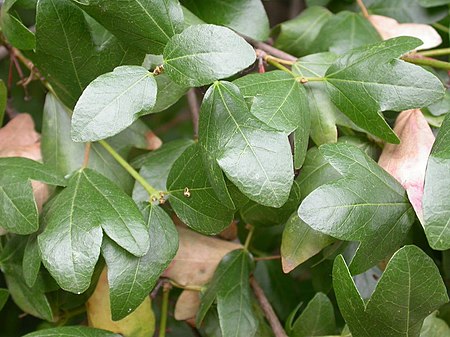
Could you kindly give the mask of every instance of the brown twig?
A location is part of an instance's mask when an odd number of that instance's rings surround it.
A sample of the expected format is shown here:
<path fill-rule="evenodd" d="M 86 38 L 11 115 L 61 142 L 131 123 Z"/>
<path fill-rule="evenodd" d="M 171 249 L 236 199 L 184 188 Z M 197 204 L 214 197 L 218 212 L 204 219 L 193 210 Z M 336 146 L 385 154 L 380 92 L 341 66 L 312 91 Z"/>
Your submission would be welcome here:
<path fill-rule="evenodd" d="M 278 318 L 268 300 L 259 284 L 257 283 L 256 279 L 252 277 L 250 280 L 250 283 L 254 291 L 254 293 L 259 303 L 264 314 L 273 330 L 275 337 L 288 337 L 281 324 Z"/>
<path fill-rule="evenodd" d="M 255 40 L 254 39 L 244 35 L 240 35 L 253 46 L 258 49 L 260 49 L 267 53 L 280 59 L 282 59 L 286 61 L 296 62 L 297 58 L 296 57 L 278 49 L 271 46 L 265 43 Z"/>
<path fill-rule="evenodd" d="M 83 165 L 82 167 L 85 168 L 88 166 L 89 160 L 90 151 L 91 147 L 91 143 L 89 142 L 85 144 L 85 149 Z"/>
<path fill-rule="evenodd" d="M 194 139 L 198 139 L 199 121 L 199 115 L 200 107 L 197 95 L 195 89 L 196 88 L 191 88 L 187 93 L 187 99 L 192 119 L 194 134 Z"/>
<path fill-rule="evenodd" d="M 367 9 L 362 0 L 357 0 L 357 3 L 364 17 L 367 18 L 370 16 Z"/>
<path fill-rule="evenodd" d="M 255 257 L 254 259 L 255 261 L 259 261 L 276 260 L 281 258 L 281 256 L 279 255 L 274 255 L 276 256 L 271 256 Z"/>

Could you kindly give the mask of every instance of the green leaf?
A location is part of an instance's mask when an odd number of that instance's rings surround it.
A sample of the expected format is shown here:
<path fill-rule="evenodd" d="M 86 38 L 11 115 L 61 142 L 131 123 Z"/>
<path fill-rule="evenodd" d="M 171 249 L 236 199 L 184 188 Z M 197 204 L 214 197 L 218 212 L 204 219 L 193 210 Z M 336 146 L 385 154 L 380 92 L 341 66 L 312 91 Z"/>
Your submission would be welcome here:
<path fill-rule="evenodd" d="M 3 125 L 4 117 L 6 109 L 7 103 L 7 89 L 3 81 L 1 79 L 0 81 L 0 127 L 4 126 Z"/>
<path fill-rule="evenodd" d="M 2 219 L 0 226 L 11 232 L 24 235 L 32 233 L 38 230 L 39 226 L 38 211 L 31 184 L 31 180 L 41 181 L 47 184 L 65 186 L 66 183 L 63 177 L 57 174 L 47 166 L 27 158 L 13 157 L 8 158 L 0 158 L 0 172 L 2 172 L 0 179 L 0 218 Z"/>
<path fill-rule="evenodd" d="M 310 112 L 307 106 L 305 110 L 302 115 L 303 119 L 300 126 L 294 132 L 292 136 L 293 137 L 294 153 L 294 168 L 299 169 L 302 167 L 305 160 L 307 151 L 308 151 L 311 122 Z"/>
<path fill-rule="evenodd" d="M 342 256 L 336 258 L 333 269 L 333 283 L 339 307 L 351 331 L 353 336 L 372 337 L 373 331 L 377 331 L 377 335 L 397 337 L 404 336 L 418 336 L 424 319 L 432 312 L 448 301 L 447 292 L 438 269 L 431 258 L 415 246 L 406 246 L 396 252 L 389 262 L 386 269 L 369 301 L 365 304 L 355 286 Z"/>
<path fill-rule="evenodd" d="M 83 169 L 74 174 L 70 180 L 68 187 L 61 192 L 51 204 L 46 215 L 46 228 L 38 237 L 38 241 L 43 263 L 61 287 L 65 290 L 76 293 L 84 292 L 89 286 L 95 265 L 99 256 L 102 239 L 102 229 L 115 242 L 134 255 L 143 256 L 147 252 L 149 245 L 148 230 L 136 205 L 123 191 L 112 182 L 98 173 L 89 169 Z"/>
<path fill-rule="evenodd" d="M 1 11 L 0 18 L 0 23 L 2 28 L 2 32 L 8 40 L 11 45 L 19 49 L 24 50 L 30 50 L 34 49 L 36 45 L 36 41 L 35 36 L 19 19 L 8 12 L 7 8 L 3 7 Z"/>
<path fill-rule="evenodd" d="M 172 81 L 170 77 L 163 73 L 155 77 L 156 82 L 157 86 L 157 92 L 156 101 L 154 106 L 151 111 L 153 113 L 159 112 L 165 110 L 177 102 L 180 98 L 184 96 L 188 90 L 188 88 L 184 86 L 181 86 L 176 83 Z"/>
<path fill-rule="evenodd" d="M 270 71 L 272 72 L 250 74 L 235 80 L 233 83 L 238 86 L 243 96 L 249 104 L 251 113 L 261 121 L 277 130 L 290 133 L 304 124 L 305 116 L 308 112 L 306 92 L 304 88 L 293 76 L 282 71 Z"/>
<path fill-rule="evenodd" d="M 6 303 L 7 300 L 9 296 L 9 291 L 6 289 L 4 289 L 0 288 L 0 310 L 2 310 L 2 309 Z"/>
<path fill-rule="evenodd" d="M 294 323 L 288 324 L 288 332 L 290 337 L 299 337 L 322 336 L 334 334 L 336 327 L 333 305 L 329 299 L 325 294 L 319 292 L 310 300 L 308 304 Z M 295 316 L 297 309 L 293 313 Z"/>
<path fill-rule="evenodd" d="M 163 53 L 164 61 L 164 68 L 169 77 L 180 85 L 188 87 L 202 86 L 213 82 L 219 79 L 226 78 L 233 75 L 251 65 L 256 59 L 255 53 L 252 47 L 242 38 L 228 28 L 211 25 L 195 25 L 187 28 L 180 34 L 173 37 L 166 46 Z"/>
<path fill-rule="evenodd" d="M 228 82 L 217 82 L 210 87 L 205 95 L 201 108 L 199 128 L 199 139 L 205 164 L 208 169 L 211 182 L 216 192 L 222 190 L 224 185 L 222 173 L 218 167 L 222 169 L 230 180 L 238 187 L 241 192 L 252 200 L 260 204 L 271 207 L 281 207 L 287 200 L 291 189 L 293 178 L 293 166 L 290 145 L 286 134 L 275 130 L 255 118 L 249 111 L 244 99 L 237 86 Z"/>
<path fill-rule="evenodd" d="M 288 201 L 280 208 L 264 206 L 252 201 L 247 202 L 240 210 L 241 217 L 245 223 L 260 227 L 269 226 L 275 226 L 285 224 L 291 215 L 299 206 L 301 197 L 299 185 L 294 180 Z"/>
<path fill-rule="evenodd" d="M 174 257 L 178 249 L 178 233 L 172 221 L 165 211 L 158 206 L 154 206 L 148 204 L 141 207 L 149 230 L 150 242 L 150 246 L 147 254 L 141 257 L 137 257 L 127 252 L 108 239 L 103 241 L 102 252 L 108 267 L 108 281 L 110 288 L 110 297 L 112 320 L 120 320 L 127 316 L 139 306 L 149 294 L 158 280 L 161 274 L 167 267 Z"/>
<path fill-rule="evenodd" d="M 209 23 L 228 27 L 240 33 L 258 40 L 265 41 L 269 36 L 269 21 L 265 10 L 261 0 L 182 0 L 183 5 L 187 7 L 190 11 L 204 21 Z"/>
<path fill-rule="evenodd" d="M 183 13 L 180 5 L 177 0 L 154 0 L 150 1 L 134 0 L 127 0 L 118 2 L 106 0 L 71 0 L 78 4 L 82 9 L 115 35 L 124 43 L 139 49 L 148 54 L 160 54 L 172 36 L 179 33 L 183 30 L 184 25 Z"/>
<path fill-rule="evenodd" d="M 427 8 L 428 7 L 434 7 L 443 5 L 448 4 L 450 4 L 450 0 L 420 0 L 418 1 L 420 5 Z"/>
<path fill-rule="evenodd" d="M 184 17 L 184 22 L 185 28 L 186 28 L 193 25 L 204 24 L 206 23 L 197 16 L 194 14 L 189 10 L 186 7 L 182 6 L 183 13 Z"/>
<path fill-rule="evenodd" d="M 131 48 L 126 48 L 114 37 L 109 38 L 103 45 L 97 46 L 91 36 L 91 28 L 86 20 L 82 10 L 78 8 L 68 0 L 40 0 L 37 7 L 36 22 L 36 53 L 33 57 L 41 73 L 50 83 L 58 96 L 67 107 L 72 108 L 87 85 L 101 74 L 111 71 L 116 67 L 122 64 L 141 64 L 145 55 Z"/>
<path fill-rule="evenodd" d="M 440 318 L 436 317 L 437 312 L 435 312 L 426 317 L 421 328 L 420 337 L 433 337 L 450 336 L 450 328 L 444 320 Z"/>
<path fill-rule="evenodd" d="M 216 234 L 228 227 L 233 219 L 234 211 L 224 206 L 216 196 L 203 166 L 199 145 L 195 144 L 187 148 L 173 164 L 167 179 L 167 184 L 170 195 L 170 203 L 179 218 L 187 225 L 195 230 L 208 235 Z"/>
<path fill-rule="evenodd" d="M 281 247 L 281 251 L 283 271 L 287 273 L 291 271 L 298 266 L 313 256 L 317 254 L 323 249 L 335 241 L 335 239 L 311 228 L 294 213 L 287 222 L 283 231 Z"/>
<path fill-rule="evenodd" d="M 325 158 L 344 178 L 321 186 L 313 191 L 303 200 L 298 213 L 301 219 L 314 229 L 323 233 L 342 240 L 361 242 L 350 266 L 352 273 L 357 274 L 363 272 L 394 252 L 403 243 L 414 220 L 414 212 L 409 202 L 405 191 L 400 184 L 369 157 L 355 146 L 342 143 L 322 145 L 320 151 Z"/>
<path fill-rule="evenodd" d="M 60 336 L 69 337 L 120 337 L 121 335 L 113 333 L 108 331 L 97 329 L 81 326 L 67 326 L 63 327 L 53 328 L 41 330 L 27 334 L 22 337 L 62 337 Z"/>
<path fill-rule="evenodd" d="M 122 66 L 117 68 L 112 72 L 101 75 L 88 85 L 79 99 L 74 109 L 72 120 L 72 139 L 76 142 L 98 141 L 115 135 L 129 126 L 142 115 L 150 113 L 156 101 L 156 93 L 157 89 L 156 82 L 152 74 L 142 67 L 138 66 Z"/>
<path fill-rule="evenodd" d="M 281 23 L 278 28 L 279 34 L 275 43 L 275 47 L 299 57 L 310 54 L 317 51 L 317 39 L 319 36 L 320 31 L 324 24 L 332 17 L 332 13 L 324 7 L 312 6 L 304 10 L 295 18 Z"/>
<path fill-rule="evenodd" d="M 37 239 L 37 235 L 33 234 L 28 237 L 28 240 L 24 250 L 23 260 L 22 264 L 23 276 L 25 283 L 31 288 L 35 283 L 38 277 L 39 272 L 41 264 L 41 259 Z"/>
<path fill-rule="evenodd" d="M 432 8 L 424 8 L 421 6 L 421 2 L 426 1 L 437 1 L 435 0 L 411 0 L 407 1 L 401 0 L 371 0 L 368 4 L 369 13 L 391 17 L 402 23 L 408 23 L 412 22 L 417 23 L 434 23 L 442 19 L 448 15 L 448 8 L 444 7 Z"/>
<path fill-rule="evenodd" d="M 434 144 L 428 161 L 425 179 L 423 202 L 424 224 L 425 233 L 429 243 L 432 248 L 438 250 L 446 250 L 450 248 L 450 206 L 449 191 L 447 187 L 450 182 L 450 115 L 447 115 L 440 129 Z"/>
<path fill-rule="evenodd" d="M 328 70 L 325 78 L 329 95 L 338 108 L 348 116 L 358 126 L 391 143 L 399 143 L 398 138 L 380 114 L 381 111 L 391 110 L 398 111 L 427 106 L 442 97 L 444 93 L 442 84 L 434 75 L 420 67 L 395 59 L 405 53 L 420 45 L 422 41 L 418 39 L 409 37 L 399 37 L 376 44 L 352 50 L 337 60 Z"/>
<path fill-rule="evenodd" d="M 372 44 L 381 41 L 381 37 L 369 21 L 361 15 L 356 13 L 346 11 L 342 11 L 328 20 L 321 29 L 320 34 L 321 37 L 318 48 L 322 51 L 330 51 L 337 54 L 342 54 L 352 49 L 369 44 Z"/>
<path fill-rule="evenodd" d="M 251 337 L 255 335 L 257 328 L 257 321 L 252 308 L 249 281 L 250 272 L 253 268 L 250 254 L 243 250 L 234 250 L 226 255 L 219 264 L 209 285 L 201 300 L 201 304 L 197 317 L 197 325 L 199 326 L 215 299 L 217 307 L 221 331 L 223 336 L 247 336 Z"/>
<path fill-rule="evenodd" d="M 169 173 L 174 163 L 186 149 L 188 147 L 193 144 L 193 140 L 180 139 L 163 144 L 161 148 L 136 158 L 133 160 L 132 165 L 136 167 L 140 168 L 139 174 L 156 189 L 162 191 L 167 190 L 167 184 L 166 184 Z M 149 201 L 149 195 L 139 182 L 135 182 L 133 193 L 133 200 L 137 201 Z"/>

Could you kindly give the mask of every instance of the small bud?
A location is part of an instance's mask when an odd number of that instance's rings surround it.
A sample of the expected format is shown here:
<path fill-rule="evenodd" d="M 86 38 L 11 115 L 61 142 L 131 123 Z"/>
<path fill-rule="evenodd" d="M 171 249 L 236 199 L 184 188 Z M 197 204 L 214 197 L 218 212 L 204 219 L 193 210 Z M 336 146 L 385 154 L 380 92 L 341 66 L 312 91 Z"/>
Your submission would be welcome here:
<path fill-rule="evenodd" d="M 188 187 L 185 187 L 184 191 L 183 193 L 185 197 L 189 198 L 191 195 L 190 191 Z"/>

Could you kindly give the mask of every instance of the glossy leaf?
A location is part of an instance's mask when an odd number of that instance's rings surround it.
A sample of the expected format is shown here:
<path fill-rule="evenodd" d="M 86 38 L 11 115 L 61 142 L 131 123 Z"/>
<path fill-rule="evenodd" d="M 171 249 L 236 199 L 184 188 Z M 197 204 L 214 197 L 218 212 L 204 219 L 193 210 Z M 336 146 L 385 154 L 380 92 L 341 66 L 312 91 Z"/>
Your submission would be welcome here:
<path fill-rule="evenodd" d="M 252 267 L 252 263 L 250 255 L 243 250 L 235 250 L 225 256 L 217 268 L 213 278 L 202 298 L 200 309 L 197 318 L 198 326 L 215 300 L 217 303 L 217 308 L 221 331 L 223 336 L 235 336 L 239 335 L 251 337 L 255 335 L 257 327 L 257 322 L 251 304 L 251 295 L 250 291 L 249 278 Z"/>
<path fill-rule="evenodd" d="M 304 115 L 308 113 L 306 92 L 304 88 L 293 76 L 282 71 L 274 71 L 261 74 L 249 74 L 234 81 L 233 83 L 238 86 L 241 93 L 249 104 L 251 113 L 266 124 L 280 131 L 288 133 L 292 132 L 303 124 L 305 119 Z"/>
<path fill-rule="evenodd" d="M 115 69 L 113 72 L 101 75 L 88 85 L 79 99 L 74 109 L 72 120 L 72 139 L 77 142 L 84 142 L 101 140 L 115 135 L 129 126 L 138 118 L 143 115 L 150 112 L 156 101 L 156 94 L 157 88 L 155 78 L 145 68 L 136 66 L 122 66 Z"/>
<path fill-rule="evenodd" d="M 339 143 L 335 144 L 323 145 L 320 150 L 325 159 L 345 178 L 321 186 L 313 191 L 303 200 L 298 213 L 301 219 L 314 229 L 323 233 L 342 240 L 361 242 L 350 266 L 352 273 L 357 274 L 365 271 L 396 250 L 403 243 L 414 220 L 414 212 L 406 196 L 406 192 L 399 183 L 359 149 L 351 145 Z"/>
<path fill-rule="evenodd" d="M 120 335 L 108 331 L 97 329 L 81 326 L 66 326 L 64 327 L 52 328 L 38 331 L 27 334 L 22 337 L 62 337 L 60 336 L 69 337 L 120 337 Z"/>
<path fill-rule="evenodd" d="M 330 51 L 337 54 L 341 54 L 355 48 L 381 41 L 381 37 L 369 21 L 361 15 L 346 11 L 342 11 L 328 20 L 323 26 L 320 32 L 321 39 L 320 40 L 319 47 L 321 51 Z"/>
<path fill-rule="evenodd" d="M 94 268 L 100 253 L 100 247 L 102 240 L 102 230 L 118 244 L 136 256 L 143 256 L 147 252 L 149 245 L 148 230 L 136 205 L 127 195 L 110 181 L 101 175 L 89 169 L 83 169 L 74 174 L 69 182 L 69 186 L 59 194 L 47 210 L 46 221 L 46 227 L 43 233 L 38 236 L 38 241 L 44 265 L 63 289 L 75 293 L 81 293 L 88 288 Z"/>
<path fill-rule="evenodd" d="M 101 74 L 111 71 L 116 67 L 122 64 L 141 64 L 145 53 L 138 52 L 131 48 L 124 47 L 114 36 L 98 47 L 91 37 L 91 30 L 82 10 L 68 0 L 42 0 L 38 2 L 36 18 L 36 53 L 33 57 L 40 71 L 50 83 L 58 96 L 67 107 L 72 108 L 87 85 Z"/>
<path fill-rule="evenodd" d="M 219 25 L 226 26 L 240 33 L 258 40 L 266 40 L 269 35 L 269 21 L 261 0 L 183 0 L 182 3 L 194 14 L 204 21 L 208 23 Z"/>
<path fill-rule="evenodd" d="M 431 23 L 438 21 L 443 18 L 448 14 L 448 8 L 443 7 L 431 8 L 425 8 L 421 6 L 421 2 L 430 0 L 410 0 L 406 2 L 403 0 L 372 0 L 368 7 L 370 13 L 392 17 L 401 22 Z"/>
<path fill-rule="evenodd" d="M 242 38 L 228 28 L 211 25 L 195 25 L 187 28 L 180 34 L 173 37 L 166 46 L 163 53 L 164 61 L 164 69 L 170 78 L 182 86 L 202 86 L 213 82 L 216 80 L 229 77 L 251 65 L 255 60 L 255 53 L 252 47 Z"/>
<path fill-rule="evenodd" d="M 435 76 L 422 68 L 396 59 L 396 58 L 420 45 L 421 41 L 417 39 L 408 37 L 400 37 L 350 51 L 337 60 L 327 71 L 325 78 L 329 95 L 338 108 L 348 116 L 357 125 L 388 142 L 395 143 L 399 142 L 398 138 L 380 114 L 381 111 L 391 110 L 400 111 L 429 105 L 443 96 L 442 84 Z M 415 80 L 420 77 L 420 81 Z"/>
<path fill-rule="evenodd" d="M 162 208 L 149 204 L 141 206 L 148 229 L 149 227 L 150 245 L 147 254 L 142 257 L 136 257 L 122 249 L 110 239 L 104 239 L 102 247 L 102 254 L 106 261 L 108 268 L 108 281 L 110 289 L 110 298 L 112 317 L 113 320 L 119 320 L 124 318 L 136 309 L 144 300 L 149 294 L 158 280 L 161 274 L 167 267 L 174 257 L 178 248 L 178 234 L 172 221 Z"/>
<path fill-rule="evenodd" d="M 332 17 L 332 13 L 324 7 L 312 6 L 304 10 L 295 18 L 280 24 L 278 28 L 279 33 L 275 43 L 275 47 L 299 57 L 311 54 L 319 49 L 316 43 L 321 29 L 326 22 Z"/>
<path fill-rule="evenodd" d="M 353 335 L 360 336 L 373 336 L 372 331 L 377 331 L 379 336 L 418 336 L 424 319 L 433 311 L 448 300 L 446 289 L 438 270 L 431 258 L 418 248 L 414 246 L 405 246 L 394 254 L 389 263 L 369 301 L 365 304 L 361 298 L 355 286 L 342 256 L 336 258 L 333 270 L 333 282 L 339 307 Z"/>
<path fill-rule="evenodd" d="M 241 93 L 236 85 L 228 82 L 217 82 L 207 90 L 201 109 L 199 139 L 205 164 L 209 171 L 211 182 L 216 191 L 223 190 L 223 178 L 217 163 L 230 180 L 239 188 L 241 192 L 252 200 L 265 206 L 280 207 L 287 201 L 293 179 L 293 169 L 292 158 L 289 143 L 286 134 L 274 130 L 251 115 Z M 224 194 L 218 192 L 219 196 Z"/>
<path fill-rule="evenodd" d="M 447 187 L 450 182 L 450 117 L 447 115 L 440 129 L 428 160 L 427 168 L 425 176 L 425 180 L 423 200 L 424 227 L 426 236 L 431 247 L 438 250 L 445 250 L 450 248 L 450 214 L 449 191 Z"/>
<path fill-rule="evenodd" d="M 48 184 L 63 186 L 67 185 L 64 178 L 56 173 L 48 167 L 40 163 L 26 158 L 12 157 L 8 158 L 0 158 L 0 170 L 2 173 L 0 179 L 0 213 L 1 221 L 0 226 L 13 233 L 22 234 L 29 234 L 37 231 L 39 227 L 38 210 L 32 188 L 31 184 L 31 180 L 41 181 Z"/>
<path fill-rule="evenodd" d="M 167 179 L 167 184 L 170 194 L 170 203 L 179 218 L 191 228 L 204 234 L 210 235 L 219 233 L 227 227 L 228 227 L 233 219 L 234 211 L 224 206 L 217 197 L 208 179 L 207 173 L 203 166 L 199 145 L 195 144 L 187 148 L 173 164 Z"/>

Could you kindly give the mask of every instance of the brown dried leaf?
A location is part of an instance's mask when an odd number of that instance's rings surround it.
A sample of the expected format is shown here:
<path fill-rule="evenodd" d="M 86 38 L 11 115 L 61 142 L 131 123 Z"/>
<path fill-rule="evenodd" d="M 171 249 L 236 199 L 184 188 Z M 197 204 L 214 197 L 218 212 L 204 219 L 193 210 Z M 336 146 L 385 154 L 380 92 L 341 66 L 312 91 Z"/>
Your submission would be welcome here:
<path fill-rule="evenodd" d="M 442 39 L 435 29 L 429 25 L 413 23 L 400 23 L 394 19 L 389 17 L 377 15 L 370 15 L 368 19 L 384 40 L 396 37 L 403 36 L 410 36 L 418 38 L 424 42 L 420 47 L 416 48 L 417 50 L 434 48 L 442 43 Z"/>
<path fill-rule="evenodd" d="M 200 294 L 198 291 L 188 290 L 184 290 L 179 296 L 175 307 L 174 316 L 176 320 L 186 320 L 195 318 L 197 313 L 200 306 Z"/>
<path fill-rule="evenodd" d="M 419 109 L 414 109 L 401 112 L 397 118 L 394 129 L 401 141 L 399 145 L 391 144 L 386 144 L 380 157 L 378 163 L 382 167 L 399 181 L 406 190 L 410 201 L 420 221 L 423 221 L 422 206 L 423 188 L 427 163 L 435 137 L 422 113 Z"/>

